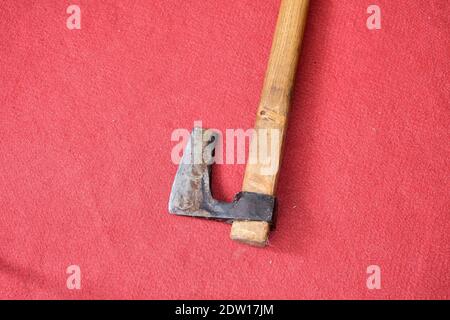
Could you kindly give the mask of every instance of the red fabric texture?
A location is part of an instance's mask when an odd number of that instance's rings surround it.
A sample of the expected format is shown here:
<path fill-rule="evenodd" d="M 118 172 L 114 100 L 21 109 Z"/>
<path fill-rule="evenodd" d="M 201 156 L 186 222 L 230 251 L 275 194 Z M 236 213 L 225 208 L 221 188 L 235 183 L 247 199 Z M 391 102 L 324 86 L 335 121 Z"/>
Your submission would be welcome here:
<path fill-rule="evenodd" d="M 154 1 L 2 1 L 0 5 L 0 298 L 130 299 L 214 298 L 219 299 L 306 299 L 326 298 L 373 299 L 449 298 L 450 211 L 448 186 L 449 152 L 449 3 L 445 0 L 421 1 L 375 1 L 381 9 L 382 30 L 367 30 L 367 8 L 373 1 L 311 0 L 278 190 L 278 223 L 265 250 L 229 241 L 229 224 L 170 215 L 167 211 L 168 197 L 177 166 L 171 162 L 171 132 L 178 128 L 191 129 L 195 120 L 202 120 L 205 128 L 252 128 L 269 53 L 279 5 L 279 0 L 251 1 L 158 0 Z M 216 165 L 212 190 L 220 198 L 229 200 L 241 187 L 244 165 Z M 66 26 L 68 4 L 81 6 L 81 30 L 69 30 Z M 66 285 L 68 265 L 81 266 L 81 290 L 68 290 Z M 369 290 L 366 286 L 368 265 L 381 267 L 381 290 Z"/>

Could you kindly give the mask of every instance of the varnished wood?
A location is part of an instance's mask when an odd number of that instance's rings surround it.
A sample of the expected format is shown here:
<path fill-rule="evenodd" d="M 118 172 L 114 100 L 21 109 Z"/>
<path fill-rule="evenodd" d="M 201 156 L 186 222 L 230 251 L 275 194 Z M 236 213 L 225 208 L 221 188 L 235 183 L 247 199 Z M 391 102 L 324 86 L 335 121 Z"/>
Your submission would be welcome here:
<path fill-rule="evenodd" d="M 242 190 L 244 191 L 261 193 L 275 196 L 279 170 L 291 99 L 302 39 L 306 21 L 309 0 L 282 0 L 280 7 L 278 18 L 259 106 L 257 111 L 255 127 L 256 132 L 253 136 L 250 149 L 254 151 L 253 156 L 255 157 L 262 144 L 257 142 L 262 140 L 258 139 L 257 135 L 266 135 L 268 147 L 270 154 L 275 156 L 270 159 L 271 164 L 261 163 L 261 159 L 252 164 L 249 158 L 246 168 Z M 234 221 L 231 231 L 231 239 L 259 246 L 264 246 L 268 240 L 269 226 L 267 222 L 251 221 Z M 269 166 L 275 170 L 268 174 L 267 170 Z"/>

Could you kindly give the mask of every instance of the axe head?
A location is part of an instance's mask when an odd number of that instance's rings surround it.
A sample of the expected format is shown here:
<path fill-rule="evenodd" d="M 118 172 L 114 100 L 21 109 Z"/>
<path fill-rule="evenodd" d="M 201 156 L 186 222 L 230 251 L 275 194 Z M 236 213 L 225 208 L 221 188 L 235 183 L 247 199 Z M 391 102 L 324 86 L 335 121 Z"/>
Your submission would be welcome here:
<path fill-rule="evenodd" d="M 219 201 L 213 198 L 210 187 L 211 177 L 211 168 L 214 161 L 214 154 L 216 143 L 220 137 L 217 132 L 196 127 L 192 132 L 177 171 L 170 195 L 169 206 L 169 212 L 173 214 L 224 220 L 231 222 L 235 220 L 246 220 L 271 222 L 275 204 L 275 198 L 269 195 L 250 192 L 240 192 L 236 194 L 232 202 L 227 202 Z"/>

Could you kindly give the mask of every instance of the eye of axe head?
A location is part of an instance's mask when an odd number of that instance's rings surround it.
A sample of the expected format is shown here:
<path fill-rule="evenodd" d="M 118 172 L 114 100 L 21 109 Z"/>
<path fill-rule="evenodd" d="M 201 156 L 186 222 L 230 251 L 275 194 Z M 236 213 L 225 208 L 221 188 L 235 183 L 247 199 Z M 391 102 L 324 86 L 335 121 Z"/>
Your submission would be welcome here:
<path fill-rule="evenodd" d="M 219 201 L 213 198 L 210 187 L 211 177 L 211 167 L 214 160 L 214 151 L 219 135 L 213 131 L 196 127 L 193 130 L 178 168 L 172 188 L 169 203 L 169 212 L 173 214 L 222 220 L 230 222 L 237 220 L 263 221 L 271 224 L 274 208 L 275 198 L 269 195 L 250 192 L 240 192 L 236 194 L 232 202 L 227 202 Z"/>

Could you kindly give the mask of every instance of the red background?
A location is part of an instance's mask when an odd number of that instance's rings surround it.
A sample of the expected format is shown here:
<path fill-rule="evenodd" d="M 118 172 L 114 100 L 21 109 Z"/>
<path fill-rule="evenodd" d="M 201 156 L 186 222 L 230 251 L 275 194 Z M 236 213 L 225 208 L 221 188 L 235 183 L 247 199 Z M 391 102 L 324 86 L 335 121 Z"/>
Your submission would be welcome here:
<path fill-rule="evenodd" d="M 278 10 L 279 0 L 177 1 L 7 1 L 0 3 L 0 298 L 9 298 L 369 298 L 449 298 L 449 195 L 448 191 L 449 147 L 449 5 L 447 0 L 421 1 L 375 1 L 382 11 L 382 30 L 366 29 L 367 8 L 373 1 L 312 0 L 296 86 L 279 189 L 279 223 L 266 249 L 250 248 L 228 240 L 230 225 L 167 214 L 168 196 L 177 166 L 171 162 L 171 132 L 177 128 L 191 129 L 195 120 L 201 120 L 206 128 L 252 128 Z M 214 191 L 219 198 L 230 199 L 241 187 L 244 165 L 218 165 L 214 173 Z M 366 289 L 366 267 L 372 264 L 381 266 L 382 290 Z M 82 12 L 81 30 L 66 29 L 67 5 L 80 4 Z M 66 268 L 73 263 L 81 267 L 81 290 L 66 289 Z"/>

